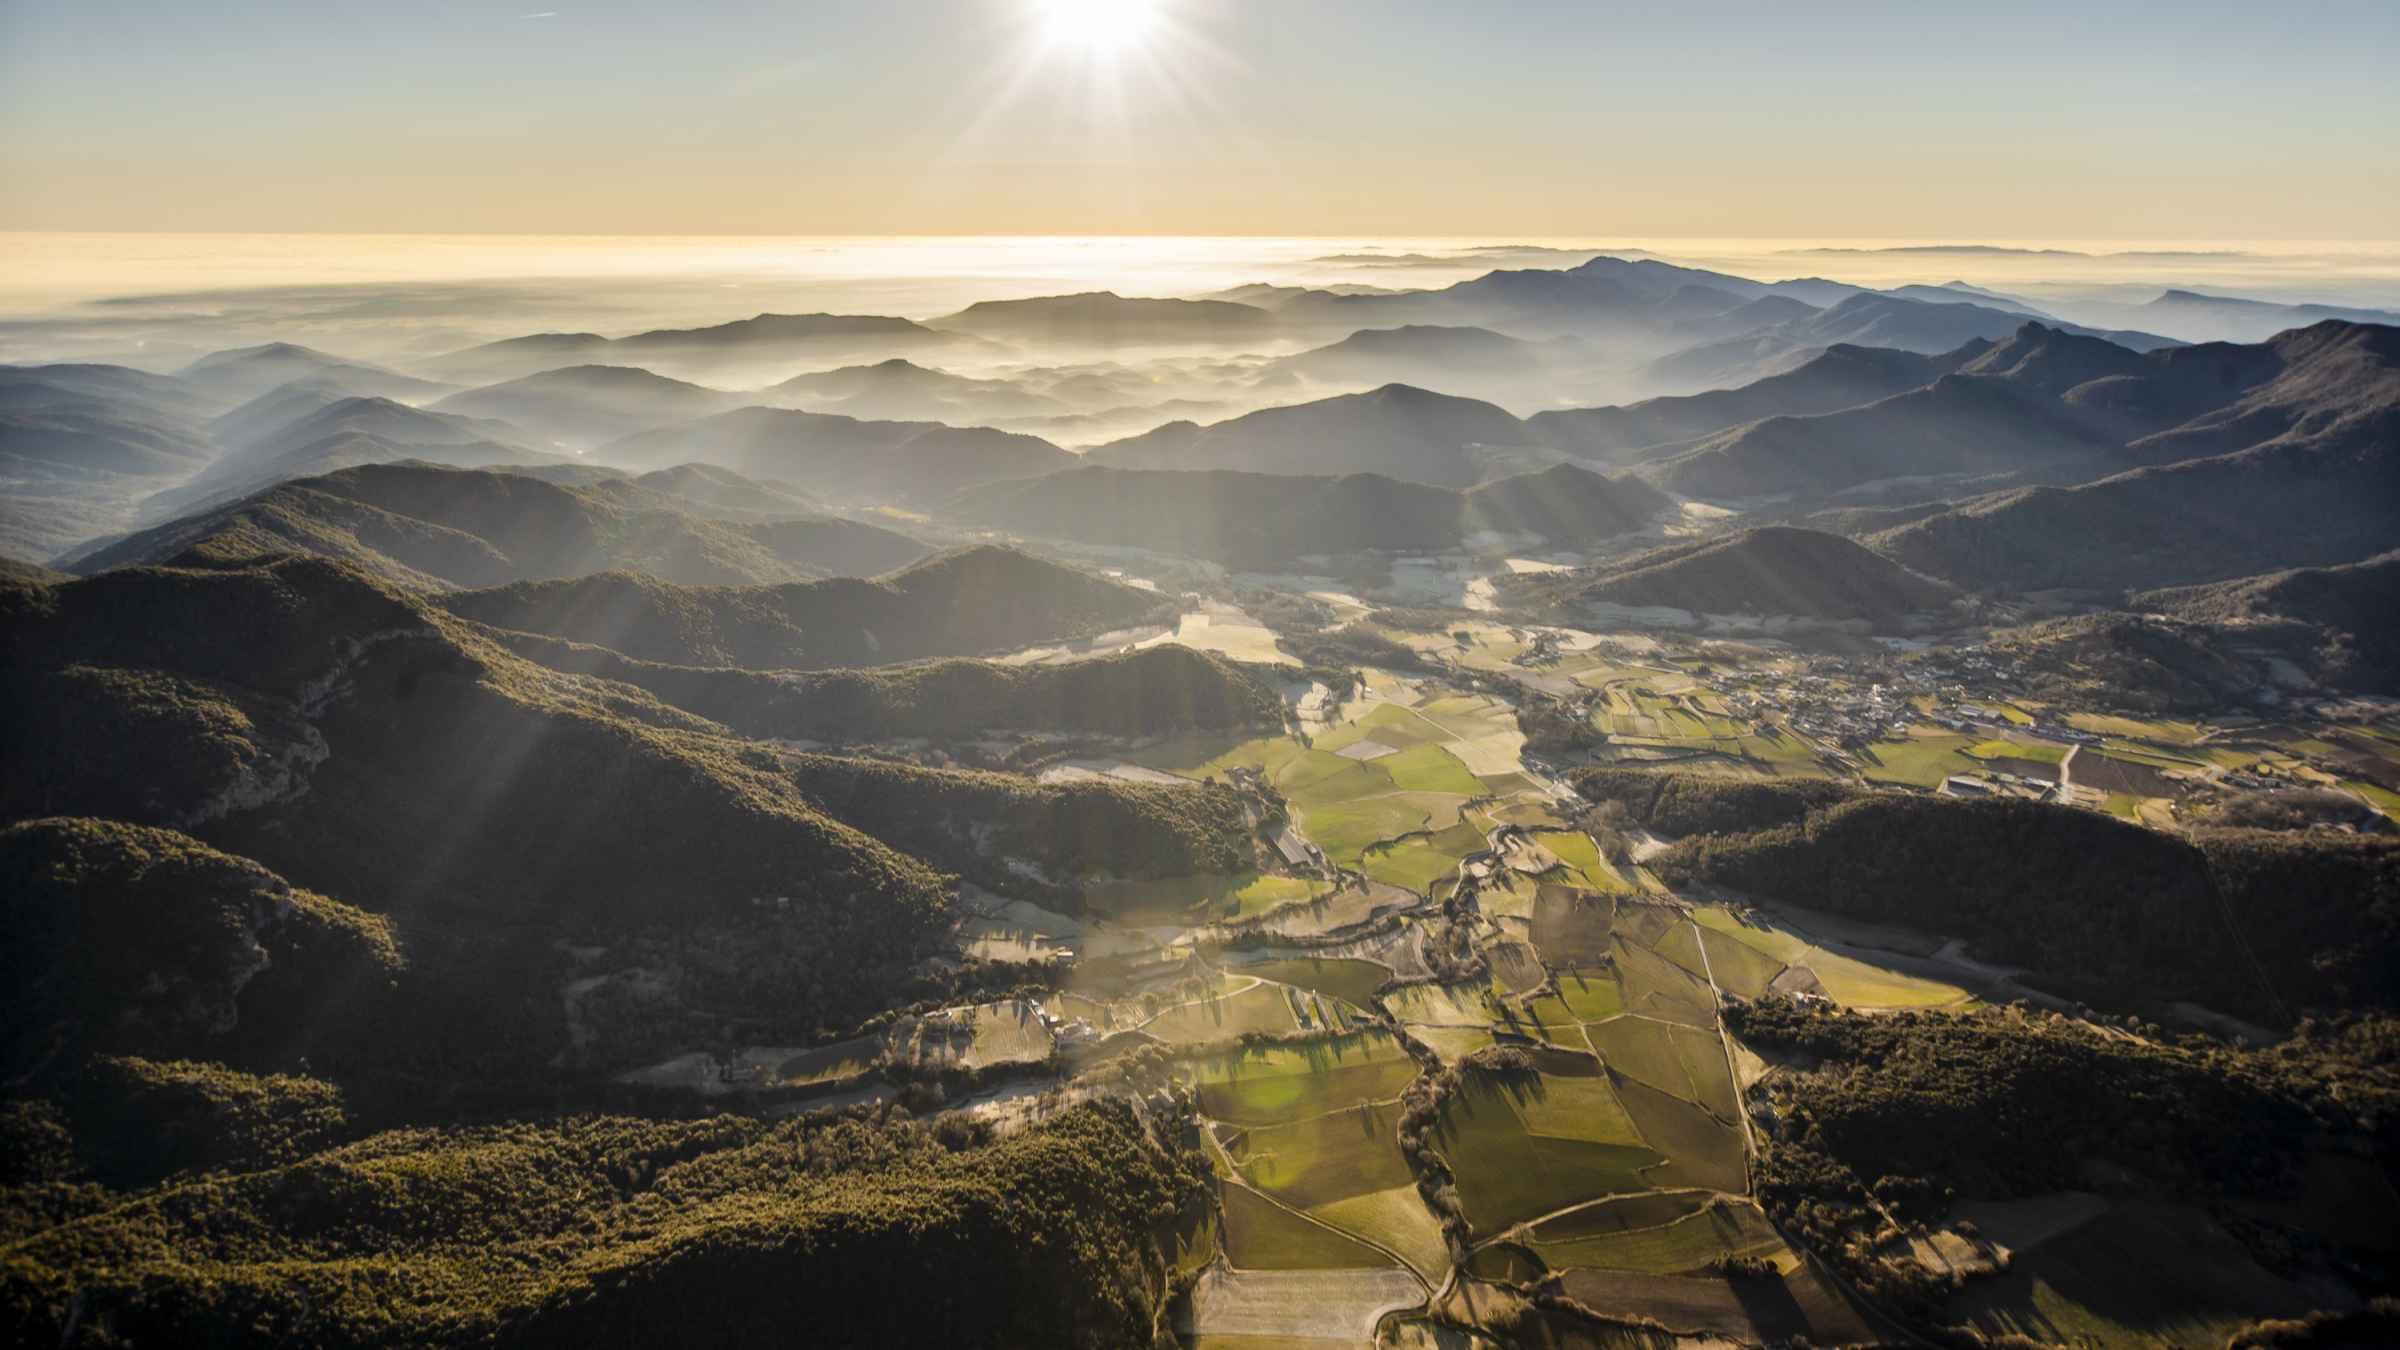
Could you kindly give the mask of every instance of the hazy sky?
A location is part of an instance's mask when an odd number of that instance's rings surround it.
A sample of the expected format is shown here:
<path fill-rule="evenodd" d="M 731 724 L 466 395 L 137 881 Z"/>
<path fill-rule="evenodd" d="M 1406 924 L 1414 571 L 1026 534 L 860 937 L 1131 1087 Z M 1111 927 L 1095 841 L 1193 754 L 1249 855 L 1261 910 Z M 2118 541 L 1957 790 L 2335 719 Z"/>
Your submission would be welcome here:
<path fill-rule="evenodd" d="M 2400 2 L 2180 3 L 1574 3 L 1562 0 L 1158 0 L 1141 33 L 1113 42 L 1033 0 L 0 0 L 0 228 L 659 233 L 1286 233 L 2086 238 L 2390 238 L 2400 233 Z"/>

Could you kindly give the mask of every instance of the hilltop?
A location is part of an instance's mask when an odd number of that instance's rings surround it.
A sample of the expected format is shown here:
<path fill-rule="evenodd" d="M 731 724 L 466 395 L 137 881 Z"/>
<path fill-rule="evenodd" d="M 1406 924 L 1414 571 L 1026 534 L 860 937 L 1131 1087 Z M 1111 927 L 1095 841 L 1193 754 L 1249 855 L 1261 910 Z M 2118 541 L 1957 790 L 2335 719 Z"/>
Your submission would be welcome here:
<path fill-rule="evenodd" d="M 795 376 L 762 392 L 762 401 L 869 420 L 937 421 L 955 424 L 1066 415 L 1073 410 L 1064 402 L 1026 391 L 1009 380 L 971 378 L 922 366 L 898 357 L 870 366 L 852 366 Z"/>
<path fill-rule="evenodd" d="M 1703 614 L 1787 615 L 1822 620 L 1860 620 L 1879 625 L 1895 623 L 1911 615 L 1944 610 L 1954 595 L 1947 586 L 1909 572 L 1839 536 L 1789 527 L 1762 527 L 1723 537 L 1678 543 L 1578 571 L 1504 578 L 1501 594 L 1513 603 L 1539 608 L 1590 606 L 1665 607 Z"/>
<path fill-rule="evenodd" d="M 1468 487 L 1486 476 L 1475 452 L 1479 447 L 1520 448 L 1533 443 L 1520 420 L 1492 404 L 1393 383 L 1369 392 L 1268 409 L 1206 426 L 1179 421 L 1135 437 L 1095 447 L 1085 457 L 1090 464 L 1132 469 L 1210 469 L 1294 475 L 1377 473 L 1403 480 L 1449 487 Z"/>
<path fill-rule="evenodd" d="M 435 601 L 449 612 L 488 625 L 603 647 L 638 660 L 685 666 L 730 666 L 775 670 L 871 665 L 1014 648 L 1132 625 L 1168 607 L 1161 596 L 1003 548 L 986 546 L 943 553 L 876 580 L 846 578 L 768 586 L 682 586 L 642 573 L 610 572 L 446 594 Z"/>
<path fill-rule="evenodd" d="M 224 562 L 294 550 L 350 560 L 397 584 L 423 589 L 501 585 L 513 581 L 630 567 L 689 584 L 754 583 L 812 578 L 858 556 L 861 535 L 876 528 L 845 523 L 812 530 L 783 524 L 709 520 L 658 494 L 622 502 L 606 484 L 572 489 L 514 473 L 407 463 L 364 465 L 284 484 L 236 502 L 127 536 L 71 560 L 70 569 L 87 575 L 112 568 L 192 560 Z"/>
<path fill-rule="evenodd" d="M 1553 547 L 1571 547 L 1639 531 L 1668 506 L 1665 498 L 1643 485 L 1566 465 L 1461 491 L 1362 473 L 1337 477 L 1206 471 L 1114 469 L 1094 466 L 970 491 L 951 507 L 960 518 L 1032 536 L 1180 554 L 1238 566 L 1276 567 L 1302 555 L 1446 550 L 1465 546 L 1475 534 L 1488 534 Z"/>

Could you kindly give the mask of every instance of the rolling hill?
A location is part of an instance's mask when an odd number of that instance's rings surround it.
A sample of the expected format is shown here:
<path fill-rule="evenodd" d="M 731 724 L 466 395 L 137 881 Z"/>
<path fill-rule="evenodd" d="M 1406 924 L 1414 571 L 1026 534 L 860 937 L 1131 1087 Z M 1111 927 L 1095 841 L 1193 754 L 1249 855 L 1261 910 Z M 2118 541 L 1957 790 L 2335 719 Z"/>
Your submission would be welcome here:
<path fill-rule="evenodd" d="M 868 420 L 927 421 L 962 424 L 1063 415 L 1072 411 L 1067 404 L 1029 391 L 1008 380 L 975 379 L 921 366 L 900 357 L 873 365 L 853 366 L 796 376 L 759 393 L 759 402 Z"/>
<path fill-rule="evenodd" d="M 217 352 L 201 357 L 177 373 L 186 384 L 206 390 L 228 405 L 243 403 L 297 380 L 322 380 L 336 383 L 349 394 L 423 400 L 447 391 L 444 385 L 373 365 L 351 361 L 299 345 L 280 342 Z"/>
<path fill-rule="evenodd" d="M 1482 447 L 1522 450 L 1533 442 L 1521 421 L 1494 405 L 1393 383 L 1370 392 L 1269 409 L 1206 426 L 1178 421 L 1139 436 L 1099 446 L 1086 453 L 1086 462 L 1115 468 L 1213 470 L 1299 475 L 1376 474 L 1435 486 L 1466 487 L 1488 476 L 1476 451 Z"/>
<path fill-rule="evenodd" d="M 200 472 L 219 452 L 206 420 L 222 403 L 214 396 L 177 379 L 112 366 L 58 365 L 34 367 L 0 367 L 0 553 L 30 562 L 49 560 L 85 539 L 120 531 L 134 524 L 139 500 Z"/>
<path fill-rule="evenodd" d="M 631 684 L 662 701 L 751 737 L 842 745 L 905 738 L 947 739 L 1024 732 L 1055 732 L 1147 738 L 1189 732 L 1280 728 L 1284 719 L 1284 700 L 1268 683 L 1220 656 L 1167 644 L 1071 662 L 1014 665 L 960 658 L 815 672 L 758 671 L 729 666 L 686 666 L 636 660 L 604 647 L 494 628 L 492 639 L 517 654 L 553 669 Z"/>
<path fill-rule="evenodd" d="M 842 578 L 779 585 L 689 586 L 631 572 L 607 572 L 440 595 L 434 602 L 450 613 L 487 625 L 602 647 L 641 661 L 684 666 L 732 666 L 763 670 L 825 669 L 1007 650 L 1129 626 L 1173 607 L 1162 596 L 1003 548 L 984 546 L 940 554 L 874 580 Z"/>
<path fill-rule="evenodd" d="M 237 440 L 220 430 L 226 451 L 187 481 L 143 501 L 144 518 L 154 520 L 231 500 L 291 479 L 311 477 L 360 464 L 420 460 L 466 467 L 558 463 L 561 457 L 528 446 L 524 434 L 503 422 L 421 410 L 383 398 L 357 397 L 328 402 L 275 427 L 252 422 L 249 434 Z"/>
<path fill-rule="evenodd" d="M 1802 366 L 1740 387 L 1684 396 L 1656 398 L 1625 406 L 1547 411 L 1526 419 L 1531 432 L 1543 442 L 1580 457 L 1618 463 L 1634 462 L 1644 448 L 1691 441 L 1743 424 L 1775 416 L 1807 416 L 1863 405 L 1928 384 L 1982 352 L 1979 342 L 1937 357 L 1887 348 L 1835 344 Z"/>
<path fill-rule="evenodd" d="M 1092 466 L 967 492 L 951 508 L 960 518 L 1030 536 L 1180 554 L 1238 567 L 1279 568 L 1304 555 L 1462 549 L 1478 532 L 1502 536 L 1524 547 L 1571 548 L 1640 531 L 1669 503 L 1646 486 L 1568 466 L 1461 490 L 1398 481 L 1378 474 L 1303 477 L 1226 471 L 1138 470 Z"/>
<path fill-rule="evenodd" d="M 1537 609 L 1613 606 L 1632 608 L 1664 607 L 1704 614 L 1782 616 L 1891 625 L 1912 615 L 1943 611 L 1954 596 L 1948 587 L 1907 571 L 1839 536 L 1787 527 L 1763 527 L 1724 537 L 1680 543 L 1577 571 L 1506 578 L 1499 591 L 1505 602 Z"/>
<path fill-rule="evenodd" d="M 505 421 L 566 448 L 584 449 L 648 429 L 701 417 L 743 404 L 744 396 L 707 388 L 632 367 L 587 365 L 561 368 L 452 395 L 432 405 L 432 411 Z"/>
<path fill-rule="evenodd" d="M 972 485 L 1045 473 L 1077 463 L 1074 455 L 1038 438 L 979 427 L 951 427 L 937 423 L 864 421 L 846 416 L 750 406 L 700 420 L 662 427 L 605 444 L 593 458 L 638 468 L 693 462 L 716 464 L 750 476 L 803 482 L 811 493 L 838 501 L 934 503 Z"/>
<path fill-rule="evenodd" d="M 603 484 L 574 489 L 503 471 L 472 470 L 410 463 L 363 465 L 277 487 L 128 536 L 73 559 L 71 569 L 88 575 L 112 568 L 196 560 L 231 561 L 292 550 L 344 559 L 396 585 L 420 589 L 501 585 L 522 580 L 634 567 L 692 585 L 749 584 L 819 577 L 861 553 L 914 542 L 845 521 L 810 530 L 773 522 L 714 521 L 661 494 L 627 498 Z"/>

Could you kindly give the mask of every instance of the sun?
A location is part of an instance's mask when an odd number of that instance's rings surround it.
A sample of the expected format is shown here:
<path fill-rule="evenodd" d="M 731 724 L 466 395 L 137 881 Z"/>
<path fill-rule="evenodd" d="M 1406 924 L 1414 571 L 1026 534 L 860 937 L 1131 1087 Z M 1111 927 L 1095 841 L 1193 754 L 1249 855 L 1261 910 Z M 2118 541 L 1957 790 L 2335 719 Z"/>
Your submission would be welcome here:
<path fill-rule="evenodd" d="M 1157 0 L 1036 0 L 1045 40 L 1052 45 L 1078 48 L 1098 56 L 1115 56 L 1142 45 L 1155 26 L 1158 13 Z"/>

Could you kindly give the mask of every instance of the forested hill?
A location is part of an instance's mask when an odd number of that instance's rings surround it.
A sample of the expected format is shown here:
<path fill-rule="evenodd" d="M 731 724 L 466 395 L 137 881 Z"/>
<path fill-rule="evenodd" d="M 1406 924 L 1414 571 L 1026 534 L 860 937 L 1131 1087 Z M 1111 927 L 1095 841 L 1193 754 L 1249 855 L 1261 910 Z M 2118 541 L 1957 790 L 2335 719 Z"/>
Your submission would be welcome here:
<path fill-rule="evenodd" d="M 1119 628 L 1172 611 L 1172 603 L 1160 595 L 1012 550 L 986 546 L 939 555 L 878 579 L 839 578 L 779 586 L 685 587 L 640 574 L 612 572 L 443 595 L 437 602 L 451 613 L 492 626 L 600 646 L 639 660 L 686 666 L 737 666 L 755 669 L 823 669 L 997 651 Z"/>
<path fill-rule="evenodd" d="M 2264 1023 L 2285 1024 L 2304 1009 L 2393 1008 L 2400 997 L 2400 840 L 2204 830 L 2188 841 L 2078 809 L 2002 799 L 1972 801 L 1877 792 L 1818 807 L 1785 824 L 1741 833 L 1687 837 L 1651 863 L 1670 882 L 1703 882 L 1833 913 L 1967 938 L 1979 957 L 2028 968 L 2027 981 L 2109 1007 L 2187 1000 Z"/>
<path fill-rule="evenodd" d="M 1064 663 L 1014 665 L 962 658 L 807 673 L 673 665 L 633 660 L 609 649 L 524 633 L 489 629 L 494 640 L 520 655 L 554 669 L 632 684 L 665 702 L 749 736 L 840 744 L 914 737 L 948 738 L 1006 731 L 1046 731 L 1145 737 L 1192 731 L 1279 727 L 1284 719 L 1284 700 L 1264 679 L 1219 656 L 1170 644 Z"/>

